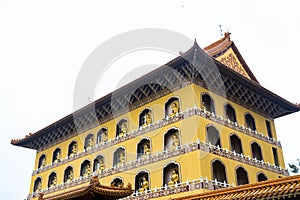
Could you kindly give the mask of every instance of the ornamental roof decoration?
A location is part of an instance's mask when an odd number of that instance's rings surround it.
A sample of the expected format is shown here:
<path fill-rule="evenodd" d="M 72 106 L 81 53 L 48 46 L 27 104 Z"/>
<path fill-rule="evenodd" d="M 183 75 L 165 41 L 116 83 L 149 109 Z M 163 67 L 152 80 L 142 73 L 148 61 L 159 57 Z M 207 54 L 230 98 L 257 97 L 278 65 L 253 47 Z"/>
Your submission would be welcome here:
<path fill-rule="evenodd" d="M 260 182 L 229 188 L 221 189 L 210 192 L 206 192 L 199 194 L 177 198 L 172 199 L 174 200 L 231 200 L 236 199 L 240 200 L 253 199 L 253 200 L 258 199 L 288 199 L 293 200 L 300 199 L 300 175 L 295 176 L 287 177 Z"/>
<path fill-rule="evenodd" d="M 227 32 L 224 35 L 224 37 L 212 44 L 204 48 L 204 51 L 209 55 L 219 61 L 223 64 L 247 78 L 259 84 L 256 78 L 246 63 L 241 54 L 237 48 L 234 43 L 230 38 L 231 33 Z"/>
<path fill-rule="evenodd" d="M 220 61 L 213 59 L 210 55 L 217 55 L 219 47 L 225 41 L 230 41 L 228 35 L 224 35 L 226 36 L 214 45 L 206 47 L 206 52 L 198 46 L 197 42 L 188 50 L 166 64 L 105 96 L 76 111 L 40 130 L 33 134 L 29 134 L 25 138 L 12 140 L 11 144 L 33 149 L 40 150 L 57 142 L 57 138 L 67 139 L 97 126 L 114 118 L 122 115 L 128 112 L 190 84 L 196 84 L 209 90 L 248 109 L 258 113 L 267 118 L 273 119 L 299 111 L 300 107 L 282 98 L 261 86 L 245 63 L 242 58 L 239 58 L 248 77 L 243 75 L 238 71 L 221 63 Z M 235 52 L 238 52 L 233 42 L 229 42 L 230 46 Z M 237 57 L 241 54 L 235 53 Z"/>
<path fill-rule="evenodd" d="M 79 188 L 74 189 L 63 193 L 44 197 L 45 195 L 42 193 L 39 194 L 39 200 L 80 200 L 84 199 L 89 200 L 100 199 L 111 200 L 115 200 L 120 198 L 124 198 L 132 194 L 133 192 L 131 184 L 129 182 L 126 188 L 124 188 L 108 186 L 101 185 L 97 176 L 95 176 L 91 178 L 89 185 Z"/>

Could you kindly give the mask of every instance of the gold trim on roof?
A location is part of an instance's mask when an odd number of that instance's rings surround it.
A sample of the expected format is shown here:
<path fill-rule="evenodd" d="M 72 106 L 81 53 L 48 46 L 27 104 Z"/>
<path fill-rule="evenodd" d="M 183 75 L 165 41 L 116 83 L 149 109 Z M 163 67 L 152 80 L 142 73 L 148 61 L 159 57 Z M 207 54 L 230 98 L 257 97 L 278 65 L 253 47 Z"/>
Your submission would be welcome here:
<path fill-rule="evenodd" d="M 97 176 L 93 176 L 91 180 L 89 185 L 84 187 L 78 188 L 59 194 L 51 196 L 44 197 L 44 194 L 39 194 L 39 200 L 73 200 L 101 198 L 108 200 L 113 200 L 126 197 L 132 194 L 133 192 L 131 184 L 129 183 L 126 188 L 113 187 L 101 185 Z"/>
<path fill-rule="evenodd" d="M 294 176 L 277 179 L 270 180 L 256 183 L 239 186 L 231 188 L 221 189 L 215 191 L 202 193 L 201 194 L 183 197 L 177 198 L 172 199 L 175 200 L 220 200 L 245 199 L 277 199 L 289 197 L 295 197 L 296 199 L 300 198 L 300 175 L 296 175 L 298 176 Z"/>

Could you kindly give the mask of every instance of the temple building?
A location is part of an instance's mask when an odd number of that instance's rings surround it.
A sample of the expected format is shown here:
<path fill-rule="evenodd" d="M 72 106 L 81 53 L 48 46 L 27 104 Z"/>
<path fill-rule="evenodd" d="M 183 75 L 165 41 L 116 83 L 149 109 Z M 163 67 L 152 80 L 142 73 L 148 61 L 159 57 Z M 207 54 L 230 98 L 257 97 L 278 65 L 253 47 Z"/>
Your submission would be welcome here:
<path fill-rule="evenodd" d="M 36 200 L 81 199 L 118 199 L 123 198 L 128 200 L 147 199 L 235 199 L 290 198 L 300 199 L 300 176 L 290 177 L 285 165 L 281 145 L 275 130 L 274 119 L 299 111 L 300 107 L 289 102 L 261 86 L 248 66 L 230 37 L 230 33 L 226 33 L 223 38 L 203 49 L 199 47 L 196 41 L 191 48 L 166 64 L 128 84 L 42 129 L 21 139 L 15 139 L 10 142 L 14 145 L 37 150 L 28 199 Z"/>

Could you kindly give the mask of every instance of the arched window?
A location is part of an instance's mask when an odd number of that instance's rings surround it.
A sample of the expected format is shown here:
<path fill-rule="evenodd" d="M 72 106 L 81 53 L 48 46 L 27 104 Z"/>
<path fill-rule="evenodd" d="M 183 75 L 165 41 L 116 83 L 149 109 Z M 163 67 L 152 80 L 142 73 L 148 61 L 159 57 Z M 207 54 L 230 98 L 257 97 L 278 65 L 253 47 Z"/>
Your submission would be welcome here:
<path fill-rule="evenodd" d="M 68 156 L 72 156 L 76 155 L 78 150 L 78 146 L 76 141 L 72 141 L 69 145 L 68 150 Z"/>
<path fill-rule="evenodd" d="M 55 172 L 53 172 L 49 175 L 48 182 L 48 188 L 53 187 L 57 185 L 57 176 Z"/>
<path fill-rule="evenodd" d="M 111 186 L 114 187 L 123 188 L 124 184 L 122 180 L 120 178 L 116 178 L 111 182 Z"/>
<path fill-rule="evenodd" d="M 258 160 L 263 160 L 261 148 L 256 142 L 254 142 L 251 144 L 252 156 L 252 157 L 257 159 Z"/>
<path fill-rule="evenodd" d="M 239 137 L 234 134 L 230 136 L 231 150 L 231 151 L 235 151 L 236 153 L 241 154 L 243 153 L 241 141 Z"/>
<path fill-rule="evenodd" d="M 222 163 L 221 161 L 217 160 L 216 160 L 212 163 L 213 179 L 214 180 L 216 180 L 220 182 L 227 182 L 226 172 L 225 167 Z"/>
<path fill-rule="evenodd" d="M 91 165 L 89 160 L 85 160 L 81 165 L 80 177 L 81 176 L 89 176 L 91 173 Z"/>
<path fill-rule="evenodd" d="M 164 166 L 163 173 L 163 183 L 164 185 L 168 185 L 170 186 L 176 184 L 180 182 L 180 175 L 179 168 L 178 164 L 172 163 L 168 164 L 165 168 Z"/>
<path fill-rule="evenodd" d="M 214 100 L 209 96 L 211 95 L 206 94 L 202 94 L 202 99 L 201 97 L 202 101 L 201 104 L 201 108 L 206 110 L 207 111 L 212 112 L 210 113 L 215 113 L 215 111 Z"/>
<path fill-rule="evenodd" d="M 240 167 L 239 167 L 236 169 L 237 185 L 242 185 L 247 184 L 249 183 L 248 179 L 248 175 L 245 169 L 244 171 L 244 168 Z"/>
<path fill-rule="evenodd" d="M 225 107 L 225 112 L 226 118 L 233 122 L 236 122 L 236 114 L 234 109 L 230 104 L 226 104 Z"/>
<path fill-rule="evenodd" d="M 246 126 L 248 128 L 249 128 L 254 131 L 256 130 L 255 120 L 254 119 L 248 112 L 245 116 Z"/>
<path fill-rule="evenodd" d="M 85 141 L 84 145 L 85 149 L 88 148 L 90 148 L 94 146 L 94 135 L 91 133 L 89 134 L 85 137 Z"/>
<path fill-rule="evenodd" d="M 104 158 L 102 155 L 97 156 L 94 160 L 94 166 L 93 171 L 95 171 L 99 172 L 104 170 L 105 169 Z"/>
<path fill-rule="evenodd" d="M 166 118 L 167 116 L 172 117 L 176 115 L 176 114 L 180 112 L 180 108 L 179 99 L 174 97 L 171 98 L 166 102 L 165 107 L 165 114 Z"/>
<path fill-rule="evenodd" d="M 221 147 L 220 136 L 218 130 L 213 126 L 208 126 L 207 129 L 207 143 L 210 143 L 212 145 Z"/>
<path fill-rule="evenodd" d="M 259 173 L 257 177 L 258 181 L 259 182 L 268 180 L 266 176 L 262 173 Z"/>
<path fill-rule="evenodd" d="M 120 147 L 114 152 L 113 165 L 115 166 L 124 164 L 126 161 L 125 149 L 121 147 Z"/>
<path fill-rule="evenodd" d="M 53 157 L 52 161 L 53 163 L 57 163 L 61 161 L 61 150 L 62 149 L 58 148 L 53 152 Z"/>
<path fill-rule="evenodd" d="M 101 128 L 97 134 L 97 144 L 99 144 L 107 141 L 108 139 L 108 132 L 106 128 Z"/>
<path fill-rule="evenodd" d="M 150 140 L 148 139 L 143 139 L 138 143 L 137 148 L 137 158 L 142 157 L 146 157 L 150 155 L 151 153 L 151 149 Z"/>
<path fill-rule="evenodd" d="M 66 168 L 64 174 L 64 182 L 68 182 L 72 181 L 74 177 L 73 176 L 73 168 L 70 166 Z"/>
<path fill-rule="evenodd" d="M 38 166 L 38 168 L 42 168 L 41 169 L 46 166 L 46 156 L 44 153 L 41 157 L 40 155 Z"/>
<path fill-rule="evenodd" d="M 144 192 L 145 190 L 149 190 L 149 174 L 147 172 L 143 171 L 141 172 L 140 172 L 136 175 L 135 180 L 135 191 Z"/>
<path fill-rule="evenodd" d="M 150 110 L 148 109 L 146 109 L 142 111 L 139 116 L 139 126 L 147 126 L 152 123 L 152 115 Z"/>
<path fill-rule="evenodd" d="M 120 120 L 118 124 L 116 126 L 116 138 L 117 136 L 121 137 L 128 132 L 128 124 L 127 120 L 123 119 L 121 120 Z"/>
<path fill-rule="evenodd" d="M 41 191 L 42 187 L 42 182 L 40 177 L 39 177 L 35 180 L 34 185 L 34 187 L 33 192 L 37 192 Z"/>
<path fill-rule="evenodd" d="M 174 129 L 170 129 L 164 136 L 164 149 L 170 149 L 178 147 L 180 144 L 180 135 L 178 130 L 173 128 Z"/>

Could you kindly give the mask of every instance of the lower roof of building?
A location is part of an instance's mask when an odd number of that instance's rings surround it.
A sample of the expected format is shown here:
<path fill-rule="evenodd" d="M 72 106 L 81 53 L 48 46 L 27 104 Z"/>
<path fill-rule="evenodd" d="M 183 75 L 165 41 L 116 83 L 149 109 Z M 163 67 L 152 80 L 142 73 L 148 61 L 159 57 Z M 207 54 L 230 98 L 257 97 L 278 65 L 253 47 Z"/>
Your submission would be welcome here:
<path fill-rule="evenodd" d="M 73 200 L 92 199 L 96 199 L 115 200 L 121 198 L 127 197 L 133 193 L 133 191 L 130 184 L 125 188 L 115 187 L 111 186 L 107 186 L 101 185 L 97 176 L 94 176 L 91 180 L 89 185 L 79 188 L 77 188 L 58 194 L 46 196 L 44 197 L 43 193 L 39 193 L 39 200 Z"/>
<path fill-rule="evenodd" d="M 295 175 L 297 176 L 292 176 L 260 182 L 249 184 L 228 188 L 224 188 L 210 192 L 206 192 L 190 196 L 175 198 L 172 200 L 228 200 L 237 199 L 241 200 L 248 199 L 287 199 L 285 198 L 292 199 L 300 199 L 300 175 Z"/>

